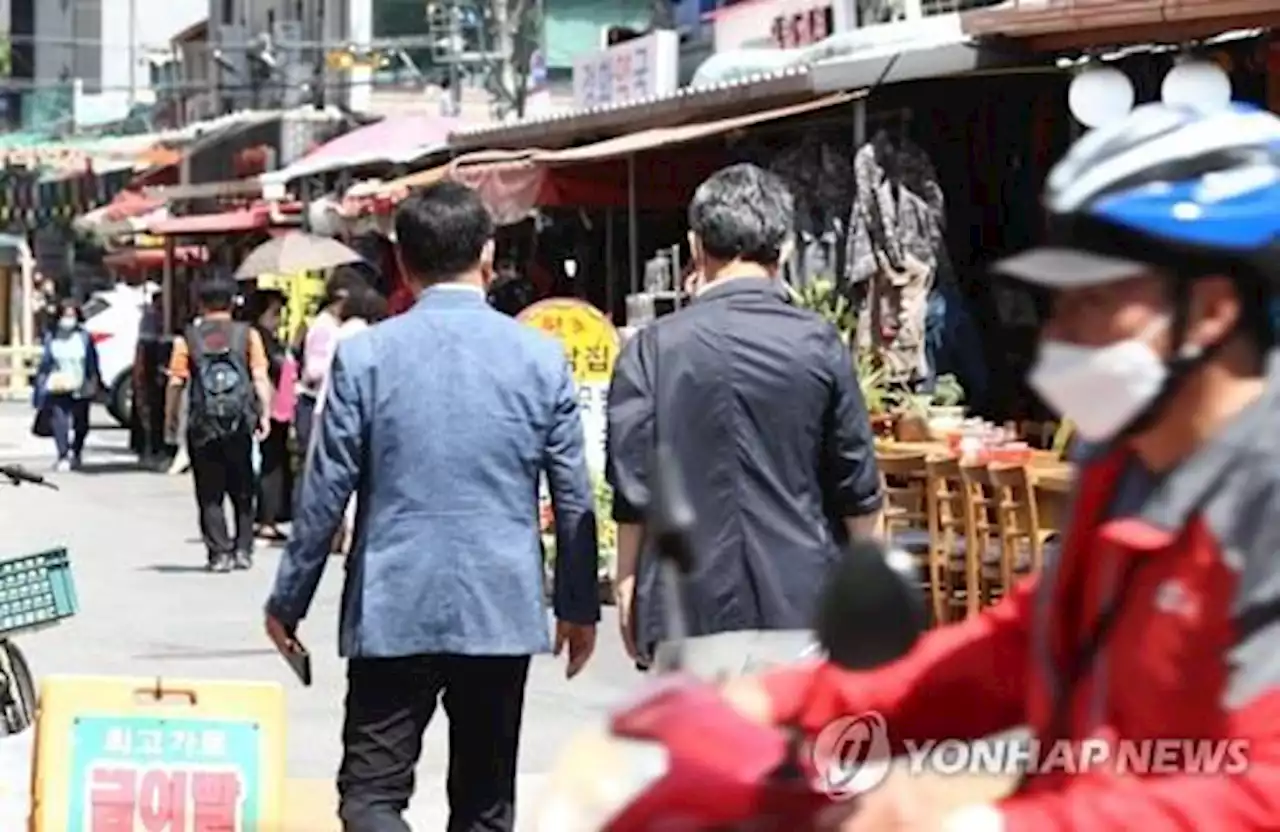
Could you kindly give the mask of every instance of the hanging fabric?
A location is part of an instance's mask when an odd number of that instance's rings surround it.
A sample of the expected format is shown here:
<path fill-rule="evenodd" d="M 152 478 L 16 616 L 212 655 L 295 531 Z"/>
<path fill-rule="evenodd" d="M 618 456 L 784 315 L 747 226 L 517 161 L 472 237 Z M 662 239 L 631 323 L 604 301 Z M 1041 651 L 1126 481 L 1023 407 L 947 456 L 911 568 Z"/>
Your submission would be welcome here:
<path fill-rule="evenodd" d="M 911 385 L 930 377 L 926 348 L 925 328 L 929 294 L 936 278 L 944 207 L 933 169 L 923 151 L 904 142 L 895 143 L 885 131 L 880 131 L 855 154 L 854 166 L 857 189 L 850 220 L 848 264 L 852 283 L 867 283 L 867 299 L 859 319 L 858 346 L 877 349 L 890 381 Z"/>

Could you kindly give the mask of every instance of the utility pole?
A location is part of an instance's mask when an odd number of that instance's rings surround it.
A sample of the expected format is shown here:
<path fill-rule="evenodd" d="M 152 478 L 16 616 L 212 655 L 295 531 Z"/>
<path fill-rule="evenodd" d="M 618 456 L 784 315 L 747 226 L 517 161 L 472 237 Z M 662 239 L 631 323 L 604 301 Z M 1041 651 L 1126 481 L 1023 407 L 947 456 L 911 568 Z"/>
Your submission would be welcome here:
<path fill-rule="evenodd" d="M 127 100 L 131 112 L 137 101 L 137 65 L 138 61 L 137 8 L 137 0 L 128 0 L 128 30 L 129 34 L 128 49 L 128 83 L 129 87 Z"/>
<path fill-rule="evenodd" d="M 317 0 L 317 31 L 315 39 L 320 44 L 317 49 L 318 57 L 315 63 L 313 82 L 312 98 L 313 106 L 318 110 L 324 110 L 327 105 L 326 89 L 328 74 L 328 63 L 329 59 L 325 27 L 326 23 L 326 17 L 325 12 L 326 0 Z"/>
<path fill-rule="evenodd" d="M 455 118 L 460 117 L 462 108 L 462 79 L 461 66 L 459 60 L 451 60 L 449 64 L 449 76 L 450 80 L 449 91 L 449 116 Z M 449 29 L 450 47 L 456 53 L 461 51 L 463 47 L 462 24 L 462 10 L 451 1 L 448 7 L 450 23 Z"/>
<path fill-rule="evenodd" d="M 432 45 L 433 64 L 447 64 L 448 78 L 448 96 L 442 100 L 443 115 L 457 117 L 461 112 L 463 65 L 466 42 L 463 29 L 463 11 L 458 0 L 426 0 L 425 13 Z"/>

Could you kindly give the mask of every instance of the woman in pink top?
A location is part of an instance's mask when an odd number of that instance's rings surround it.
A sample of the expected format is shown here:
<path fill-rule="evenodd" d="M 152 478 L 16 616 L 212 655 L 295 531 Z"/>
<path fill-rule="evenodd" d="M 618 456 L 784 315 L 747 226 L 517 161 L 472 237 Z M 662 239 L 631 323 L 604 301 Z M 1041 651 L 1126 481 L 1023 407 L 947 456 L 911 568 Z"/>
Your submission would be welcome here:
<path fill-rule="evenodd" d="M 306 449 L 310 446 L 314 412 L 336 349 L 343 305 L 352 290 L 366 285 L 359 273 L 351 268 L 339 267 L 327 283 L 321 309 L 307 327 L 303 336 L 301 365 L 298 381 L 294 425 L 299 447 Z"/>

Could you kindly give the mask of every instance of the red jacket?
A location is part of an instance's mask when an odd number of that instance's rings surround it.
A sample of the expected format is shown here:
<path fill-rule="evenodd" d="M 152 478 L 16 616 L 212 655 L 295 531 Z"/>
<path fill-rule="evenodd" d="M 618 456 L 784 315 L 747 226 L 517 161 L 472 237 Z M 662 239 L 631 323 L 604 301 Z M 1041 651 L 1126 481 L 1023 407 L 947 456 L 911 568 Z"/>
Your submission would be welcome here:
<path fill-rule="evenodd" d="M 1069 534 L 1060 558 L 997 605 L 971 620 L 929 632 L 906 658 L 874 673 L 849 673 L 826 664 L 784 669 L 765 677 L 779 721 L 795 721 L 814 734 L 834 718 L 875 710 L 885 715 L 897 751 L 904 740 L 973 739 L 1025 724 L 1039 736 L 1047 730 L 1054 680 L 1095 626 L 1119 564 L 1139 561 L 1105 647 L 1076 685 L 1066 732 L 1069 739 L 1140 740 L 1241 739 L 1247 743 L 1247 770 L 1242 773 L 1119 773 L 1109 770 L 1041 775 L 998 805 L 1006 832 L 1139 830 L 1143 832 L 1280 830 L 1280 420 L 1275 416 L 1280 394 L 1274 391 L 1237 418 L 1224 433 L 1161 480 L 1136 516 L 1108 520 L 1107 506 L 1128 454 L 1120 450 L 1087 465 L 1082 472 Z"/>

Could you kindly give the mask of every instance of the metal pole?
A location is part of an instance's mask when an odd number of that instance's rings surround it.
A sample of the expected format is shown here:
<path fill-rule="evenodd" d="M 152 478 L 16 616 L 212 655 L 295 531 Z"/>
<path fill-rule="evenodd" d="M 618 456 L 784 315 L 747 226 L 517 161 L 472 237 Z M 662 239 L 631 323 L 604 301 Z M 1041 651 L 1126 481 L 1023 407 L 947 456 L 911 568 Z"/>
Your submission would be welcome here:
<path fill-rule="evenodd" d="M 636 294 L 639 290 L 639 261 L 637 205 L 635 163 L 635 154 L 627 156 L 628 196 L 628 237 L 629 259 L 629 281 L 630 289 L 629 294 Z"/>
<path fill-rule="evenodd" d="M 326 0 L 318 0 L 316 17 L 318 52 L 315 68 L 314 82 L 315 87 L 312 92 L 313 107 L 322 111 L 327 105 L 326 89 L 328 77 L 327 67 L 328 53 L 325 44 L 327 40 L 325 14 Z"/>
<path fill-rule="evenodd" d="M 461 74 L 458 56 L 463 49 L 463 43 L 461 23 L 462 10 L 455 4 L 451 3 L 448 8 L 450 24 L 449 28 L 450 48 L 452 55 L 449 66 L 450 90 L 450 116 L 455 118 L 460 116 L 462 107 Z"/>
<path fill-rule="evenodd" d="M 137 20 L 137 0 L 129 0 L 128 7 L 128 30 L 129 34 L 128 51 L 129 68 L 128 73 L 128 103 L 131 111 L 137 100 L 137 62 L 138 58 L 137 51 L 138 47 Z"/>
<path fill-rule="evenodd" d="M 170 335 L 177 331 L 178 327 L 174 318 L 175 310 L 174 296 L 175 286 L 174 262 L 176 255 L 176 240 L 171 234 L 165 237 L 165 257 L 163 269 L 161 286 L 163 310 L 163 335 Z"/>
<path fill-rule="evenodd" d="M 611 321 L 615 316 L 615 299 L 616 295 L 614 281 L 616 274 L 614 267 L 614 211 L 612 207 L 606 209 L 605 222 L 605 235 L 604 270 L 606 286 L 606 305 Z"/>

